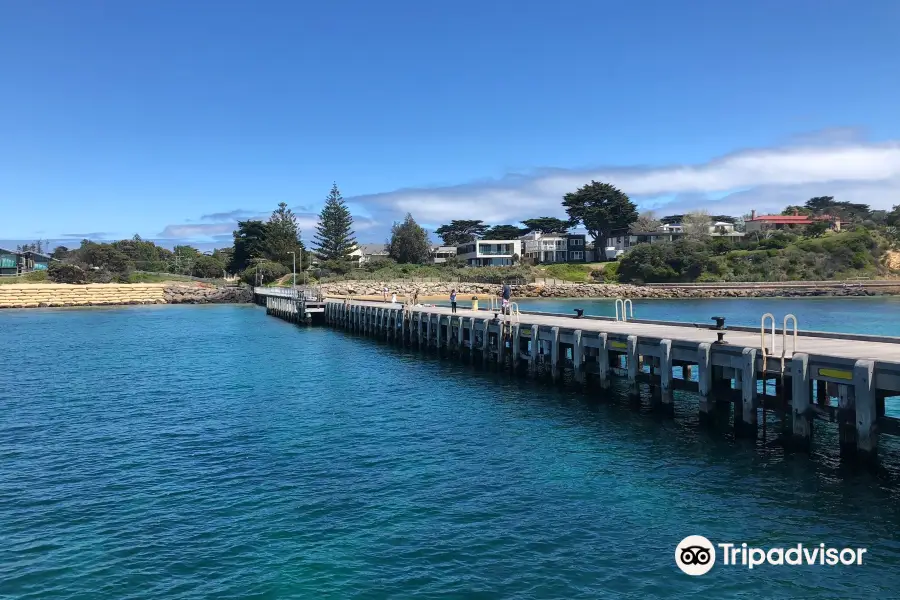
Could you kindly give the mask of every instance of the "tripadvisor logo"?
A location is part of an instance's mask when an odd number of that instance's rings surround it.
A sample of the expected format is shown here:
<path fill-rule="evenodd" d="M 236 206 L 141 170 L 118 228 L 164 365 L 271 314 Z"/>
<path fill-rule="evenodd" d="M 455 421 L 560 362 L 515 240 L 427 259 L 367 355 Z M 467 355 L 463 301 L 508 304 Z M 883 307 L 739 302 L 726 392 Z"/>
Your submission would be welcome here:
<path fill-rule="evenodd" d="M 723 566 L 741 566 L 751 569 L 765 564 L 778 566 L 823 565 L 827 566 L 846 565 L 862 565 L 867 548 L 842 548 L 828 547 L 823 543 L 813 546 L 796 545 L 788 547 L 776 547 L 767 549 L 751 547 L 746 544 L 722 543 L 714 544 L 703 536 L 693 535 L 683 539 L 675 549 L 675 560 L 678 567 L 685 573 L 692 576 L 705 575 L 716 564 L 717 550 Z"/>
<path fill-rule="evenodd" d="M 688 575 L 697 576 L 705 574 L 714 566 L 716 559 L 715 549 L 713 545 L 707 538 L 697 535 L 693 535 L 685 538 L 677 545 L 675 552 L 675 557 L 676 563 L 681 570 Z"/>

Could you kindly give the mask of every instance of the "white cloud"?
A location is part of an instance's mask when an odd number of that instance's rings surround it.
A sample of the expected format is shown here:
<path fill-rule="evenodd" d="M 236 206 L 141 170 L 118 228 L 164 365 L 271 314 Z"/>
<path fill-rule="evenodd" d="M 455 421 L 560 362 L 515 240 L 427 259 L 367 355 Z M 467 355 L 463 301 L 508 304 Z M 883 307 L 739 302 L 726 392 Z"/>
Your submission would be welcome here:
<path fill-rule="evenodd" d="M 900 201 L 900 146 L 897 142 L 868 144 L 832 134 L 828 136 L 813 136 L 784 147 L 740 151 L 701 164 L 648 167 L 604 167 L 582 171 L 554 169 L 511 175 L 499 180 L 436 188 L 408 189 L 353 198 L 354 202 L 362 203 L 384 222 L 396 219 L 409 212 L 422 223 L 443 223 L 453 218 L 481 219 L 489 223 L 511 223 L 534 216 L 564 216 L 560 198 L 593 179 L 614 184 L 632 197 L 639 205 L 652 206 L 658 212 L 681 212 L 698 209 L 742 215 L 753 207 L 760 211 L 779 210 L 787 204 L 799 204 L 816 195 L 832 195 L 838 199 L 870 204 L 874 208 L 889 208 Z"/>

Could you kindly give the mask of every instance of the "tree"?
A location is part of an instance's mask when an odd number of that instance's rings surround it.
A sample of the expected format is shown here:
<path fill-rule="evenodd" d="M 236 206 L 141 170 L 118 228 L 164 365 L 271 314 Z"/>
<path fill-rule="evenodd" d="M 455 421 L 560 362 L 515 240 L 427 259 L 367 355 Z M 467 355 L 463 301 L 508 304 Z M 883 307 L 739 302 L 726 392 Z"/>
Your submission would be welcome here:
<path fill-rule="evenodd" d="M 57 246 L 51 254 L 51 257 L 59 261 L 61 261 L 68 256 L 70 251 L 67 247 L 63 246 Z"/>
<path fill-rule="evenodd" d="M 448 224 L 442 225 L 434 231 L 443 241 L 444 245 L 449 246 L 458 246 L 473 241 L 477 238 L 481 238 L 488 227 L 480 220 L 453 220 Z"/>
<path fill-rule="evenodd" d="M 626 194 L 610 184 L 592 181 L 575 192 L 567 193 L 562 202 L 572 223 L 581 223 L 595 241 L 596 247 L 605 247 L 607 238 L 616 230 L 624 230 L 637 219 L 638 215 L 635 205 Z"/>
<path fill-rule="evenodd" d="M 495 240 L 506 240 L 519 238 L 524 232 L 519 228 L 515 226 L 506 224 L 507 225 L 496 225 L 491 227 L 482 234 L 482 239 Z"/>
<path fill-rule="evenodd" d="M 353 219 L 335 183 L 332 188 L 321 211 L 315 234 L 314 242 L 317 248 L 315 253 L 323 260 L 346 260 L 356 246 L 355 233 L 352 229 Z"/>
<path fill-rule="evenodd" d="M 816 238 L 823 236 L 830 228 L 830 224 L 826 221 L 815 221 L 805 227 L 804 233 L 805 237 Z"/>
<path fill-rule="evenodd" d="M 287 203 L 281 202 L 271 215 L 268 224 L 265 247 L 264 246 L 265 256 L 271 260 L 282 264 L 287 268 L 292 268 L 296 257 L 297 269 L 302 271 L 303 261 L 303 253 L 304 247 L 301 239 L 296 217 L 291 209 L 287 207 Z"/>
<path fill-rule="evenodd" d="M 891 211 L 887 213 L 885 220 L 888 226 L 900 226 L 900 204 L 897 205 L 894 205 Z"/>
<path fill-rule="evenodd" d="M 636 220 L 631 225 L 628 230 L 632 233 L 643 233 L 656 231 L 661 224 L 652 211 L 646 211 L 638 216 Z"/>
<path fill-rule="evenodd" d="M 710 233 L 709 229 L 713 222 L 706 211 L 700 210 L 684 215 L 682 222 L 683 231 L 685 236 L 689 238 L 699 238 L 708 237 Z"/>
<path fill-rule="evenodd" d="M 525 227 L 524 233 L 530 233 L 535 231 L 547 234 L 562 234 L 568 232 L 572 225 L 569 221 L 551 217 L 539 217 L 537 218 L 523 220 L 522 223 Z"/>
<path fill-rule="evenodd" d="M 408 213 L 402 223 L 395 222 L 392 228 L 392 234 L 387 246 L 389 256 L 399 263 L 411 263 L 418 264 L 425 263 L 430 255 L 430 248 L 427 232 L 415 222 L 412 215 Z"/>
<path fill-rule="evenodd" d="M 258 220 L 238 221 L 238 229 L 233 232 L 234 244 L 234 250 L 227 270 L 233 273 L 240 273 L 247 269 L 253 259 L 261 259 L 266 257 L 269 232 L 269 224 Z"/>
<path fill-rule="evenodd" d="M 194 277 L 207 278 L 219 278 L 223 277 L 225 269 L 225 263 L 217 257 L 206 255 L 199 255 L 193 263 L 191 273 Z"/>

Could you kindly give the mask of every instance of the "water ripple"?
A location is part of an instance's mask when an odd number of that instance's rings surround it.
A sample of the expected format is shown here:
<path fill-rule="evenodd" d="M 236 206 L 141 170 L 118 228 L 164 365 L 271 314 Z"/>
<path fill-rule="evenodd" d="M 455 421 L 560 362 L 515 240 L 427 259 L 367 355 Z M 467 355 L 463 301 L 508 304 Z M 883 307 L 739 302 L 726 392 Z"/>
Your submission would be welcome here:
<path fill-rule="evenodd" d="M 786 456 L 776 448 L 749 448 L 726 437 L 698 431 L 688 398 L 675 421 L 659 420 L 618 403 L 593 402 L 575 393 L 414 354 L 333 331 L 300 329 L 268 317 L 254 307 L 137 307 L 76 311 L 0 312 L 0 329 L 6 352 L 0 384 L 0 564 L 0 597 L 31 599 L 258 598 L 665 598 L 699 594 L 720 598 L 896 597 L 900 546 L 894 533 L 900 521 L 896 485 L 866 476 L 847 477 L 825 443 L 815 457 Z M 772 545 L 821 542 L 869 547 L 866 565 L 852 568 L 718 568 L 700 579 L 683 576 L 671 560 L 678 540 L 696 532 L 716 541 Z"/>

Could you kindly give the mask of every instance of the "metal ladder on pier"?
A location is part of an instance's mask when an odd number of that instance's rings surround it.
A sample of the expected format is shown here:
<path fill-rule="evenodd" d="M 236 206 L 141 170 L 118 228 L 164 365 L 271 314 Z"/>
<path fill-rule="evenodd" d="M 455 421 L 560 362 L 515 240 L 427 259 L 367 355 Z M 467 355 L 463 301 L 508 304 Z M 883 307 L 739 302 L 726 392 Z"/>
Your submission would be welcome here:
<path fill-rule="evenodd" d="M 615 309 L 616 321 L 627 322 L 630 313 L 630 318 L 634 319 L 633 307 L 633 303 L 631 299 L 627 299 L 617 298 L 615 301 Z M 620 315 L 620 305 L 621 307 L 621 318 Z M 628 309 L 628 313 L 626 313 L 626 309 Z"/>
<path fill-rule="evenodd" d="M 774 358 L 778 356 L 776 352 L 776 344 L 777 338 L 775 316 L 771 313 L 765 313 L 761 319 L 761 340 L 762 368 L 763 374 L 768 373 L 768 367 L 767 362 L 770 357 Z M 778 373 L 783 375 L 789 339 L 788 326 L 789 320 L 792 324 L 791 337 L 791 354 L 795 353 L 797 346 L 798 324 L 796 316 L 792 314 L 788 314 L 784 316 L 781 338 L 780 369 Z M 771 322 L 771 334 L 767 336 L 766 326 L 769 321 Z"/>

